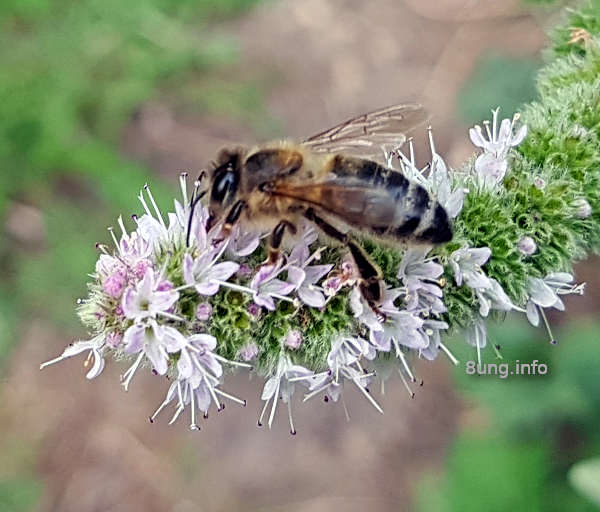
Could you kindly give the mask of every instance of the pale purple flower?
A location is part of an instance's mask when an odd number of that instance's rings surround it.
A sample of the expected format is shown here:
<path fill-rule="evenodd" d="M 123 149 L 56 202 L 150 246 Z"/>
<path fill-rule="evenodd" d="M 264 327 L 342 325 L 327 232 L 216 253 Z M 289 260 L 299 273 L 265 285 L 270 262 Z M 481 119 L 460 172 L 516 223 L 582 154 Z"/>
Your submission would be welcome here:
<path fill-rule="evenodd" d="M 200 303 L 196 308 L 195 316 L 200 322 L 205 322 L 210 319 L 213 310 L 212 306 L 208 303 Z"/>
<path fill-rule="evenodd" d="M 166 226 L 152 216 L 151 214 L 147 213 L 137 218 L 137 231 L 143 239 L 147 241 L 150 244 L 157 244 L 163 241 L 168 241 L 168 230 Z M 141 192 L 138 198 L 142 198 Z"/>
<path fill-rule="evenodd" d="M 243 346 L 239 351 L 239 356 L 243 360 L 247 362 L 252 361 L 259 353 L 259 349 L 256 343 L 250 342 Z"/>
<path fill-rule="evenodd" d="M 89 361 L 90 357 L 93 358 L 93 362 L 92 366 L 86 375 L 86 379 L 92 379 L 98 376 L 103 371 L 105 364 L 103 353 L 106 340 L 102 334 L 90 340 L 76 342 L 66 347 L 62 354 L 58 357 L 40 365 L 40 370 L 48 366 L 87 351 L 89 354 L 85 364 Z"/>
<path fill-rule="evenodd" d="M 480 305 L 479 312 L 482 317 L 487 317 L 491 309 L 502 311 L 509 311 L 513 309 L 521 310 L 516 306 L 514 305 L 499 283 L 494 279 L 489 279 L 490 282 L 490 286 L 485 288 L 475 288 L 474 290 Z"/>
<path fill-rule="evenodd" d="M 159 314 L 166 314 L 179 298 L 179 293 L 173 290 L 161 291 L 158 290 L 159 282 L 157 282 L 153 271 L 149 267 L 143 279 L 134 286 L 130 286 L 124 291 L 122 302 L 122 308 L 126 317 L 134 320 L 137 322 L 145 318 L 154 318 Z"/>
<path fill-rule="evenodd" d="M 414 247 L 406 250 L 403 256 L 398 272 L 397 277 L 405 282 L 412 280 L 423 280 L 436 281 L 443 273 L 443 266 L 430 259 L 425 258 L 432 248 L 427 247 Z"/>
<path fill-rule="evenodd" d="M 370 339 L 379 351 L 390 351 L 393 346 L 398 351 L 400 345 L 418 349 L 426 348 L 428 344 L 427 338 L 420 329 L 423 325 L 423 320 L 411 312 L 404 310 L 400 310 L 394 305 L 394 301 L 402 294 L 402 289 L 398 288 L 385 290 L 383 300 L 378 310 L 386 316 L 385 321 L 381 321 L 362 296 L 358 289 L 354 288 L 350 296 L 350 304 L 355 316 L 362 323 L 370 329 Z"/>
<path fill-rule="evenodd" d="M 215 336 L 204 334 L 195 334 L 188 337 L 180 348 L 180 356 L 177 365 L 179 377 L 184 379 L 199 378 L 207 374 L 217 379 L 221 377 L 223 373 L 222 367 L 213 351 L 215 350 L 217 343 Z"/>
<path fill-rule="evenodd" d="M 121 261 L 124 261 L 127 265 L 131 266 L 141 259 L 147 259 L 151 256 L 152 250 L 152 244 L 141 235 L 138 231 L 134 231 L 129 234 L 126 233 L 121 216 L 118 220 L 122 232 L 122 236 L 120 240 L 116 245 Z"/>
<path fill-rule="evenodd" d="M 488 122 L 484 122 L 487 134 L 487 139 L 484 135 L 480 125 L 476 125 L 469 130 L 470 139 L 475 146 L 482 148 L 484 152 L 476 158 L 475 168 L 479 182 L 484 188 L 493 188 L 503 180 L 508 167 L 508 153 L 510 149 L 520 144 L 527 134 L 527 126 L 523 125 L 514 133 L 515 125 L 520 116 L 516 113 L 512 120 L 506 118 L 502 121 L 498 131 L 497 122 L 499 108 L 493 111 L 493 119 L 491 131 Z"/>
<path fill-rule="evenodd" d="M 547 308 L 551 307 L 561 311 L 565 311 L 565 306 L 562 299 L 558 296 L 568 294 L 582 294 L 584 289 L 584 284 L 578 285 L 573 284 L 574 277 L 571 274 L 563 272 L 549 273 L 544 279 L 536 278 L 529 278 L 528 283 L 528 290 L 529 298 L 526 308 L 527 317 L 531 324 L 535 326 L 539 326 L 539 313 L 542 308 Z"/>
<path fill-rule="evenodd" d="M 407 292 L 404 298 L 406 310 L 415 313 L 426 316 L 432 315 L 437 316 L 447 311 L 447 309 L 443 301 L 443 290 L 436 284 L 422 281 L 412 280 L 406 285 Z"/>
<path fill-rule="evenodd" d="M 323 307 L 325 305 L 326 301 L 324 294 L 315 284 L 332 269 L 333 265 L 327 264 L 329 265 L 311 265 L 303 268 L 304 277 L 298 287 L 296 292 L 300 300 L 305 304 L 312 307 L 319 308 Z M 298 271 L 295 275 L 299 275 Z"/>
<path fill-rule="evenodd" d="M 372 344 L 361 338 L 357 337 L 341 336 L 334 340 L 327 358 L 329 370 L 313 376 L 309 381 L 309 392 L 305 397 L 305 401 L 321 393 L 325 393 L 336 403 L 343 391 L 345 381 L 352 382 L 380 413 L 384 412 L 370 394 L 366 388 L 374 374 L 365 372 L 360 363 L 362 358 L 370 360 L 375 359 L 376 351 Z"/>
<path fill-rule="evenodd" d="M 492 110 L 493 115 L 492 128 L 490 132 L 489 122 L 484 122 L 487 134 L 487 138 L 483 133 L 481 126 L 477 125 L 469 129 L 469 135 L 472 142 L 477 147 L 482 148 L 485 152 L 494 154 L 498 156 L 505 155 L 509 148 L 518 146 L 523 141 L 527 134 L 527 126 L 523 125 L 514 133 L 515 126 L 520 116 L 516 113 L 511 120 L 507 118 L 502 120 L 499 130 L 497 132 L 497 118 L 499 109 Z"/>
<path fill-rule="evenodd" d="M 125 331 L 123 339 L 125 352 L 132 354 L 143 354 L 149 359 L 152 364 L 154 369 L 158 374 L 163 375 L 167 372 L 169 360 L 169 353 L 175 353 L 180 351 L 186 344 L 186 338 L 176 329 L 169 326 L 160 325 L 155 321 L 151 319 L 145 323 L 135 323 Z M 126 383 L 128 386 L 129 379 Z"/>
<path fill-rule="evenodd" d="M 537 250 L 537 245 L 533 239 L 534 238 L 527 236 L 523 236 L 518 243 L 518 248 L 521 253 L 527 256 L 534 254 Z"/>
<path fill-rule="evenodd" d="M 425 319 L 422 328 L 423 332 L 429 339 L 429 343 L 426 348 L 420 350 L 419 354 L 426 359 L 430 361 L 436 359 L 440 349 L 441 337 L 441 331 L 449 328 L 449 326 L 446 322 L 430 319 Z"/>
<path fill-rule="evenodd" d="M 288 270 L 288 281 L 294 284 L 297 291 L 298 298 L 307 305 L 313 307 L 320 308 L 324 306 L 326 302 L 324 293 L 315 285 L 321 278 L 330 271 L 333 265 L 307 265 L 312 261 L 320 258 L 320 251 L 316 251 L 311 256 L 309 246 L 318 238 L 315 229 L 308 223 L 304 223 L 300 226 L 301 234 L 301 240 L 295 245 L 290 254 L 289 258 L 290 264 Z"/>
<path fill-rule="evenodd" d="M 396 353 L 399 351 L 399 344 L 413 349 L 425 349 L 429 344 L 428 338 L 424 333 L 422 329 L 424 320 L 408 311 L 399 311 L 388 316 L 381 331 L 371 331 L 370 336 L 371 340 L 378 350 L 389 352 L 394 346 Z"/>
<path fill-rule="evenodd" d="M 279 267 L 279 265 L 273 266 L 262 266 L 255 275 L 250 283 L 250 287 L 254 292 L 253 300 L 257 304 L 264 307 L 269 310 L 274 311 L 276 308 L 274 298 L 280 298 L 285 296 L 292 292 L 296 287 L 296 285 L 276 278 L 286 267 Z"/>
<path fill-rule="evenodd" d="M 265 403 L 258 422 L 259 426 L 261 425 L 268 405 L 272 400 L 272 406 L 268 421 L 269 428 L 271 428 L 279 397 L 288 405 L 288 414 L 290 425 L 290 431 L 293 435 L 296 433 L 293 422 L 291 408 L 291 398 L 295 391 L 295 382 L 298 381 L 307 385 L 305 380 L 312 376 L 313 372 L 301 366 L 293 364 L 289 357 L 281 355 L 279 359 L 275 372 L 265 383 L 262 393 L 261 398 Z"/>
<path fill-rule="evenodd" d="M 284 345 L 288 348 L 295 350 L 299 348 L 302 343 L 302 335 L 300 331 L 296 330 L 290 330 L 287 334 L 284 340 Z"/>
<path fill-rule="evenodd" d="M 584 219 L 588 218 L 592 214 L 592 210 L 591 206 L 587 200 L 583 198 L 580 198 L 573 201 L 572 206 L 574 209 L 576 218 Z"/>
<path fill-rule="evenodd" d="M 397 276 L 402 281 L 406 288 L 405 302 L 407 311 L 428 314 L 439 315 L 447 310 L 442 300 L 443 294 L 442 290 L 438 285 L 438 280 L 443 273 L 443 266 L 426 257 L 431 248 L 425 247 L 417 247 L 406 250 L 400 265 Z"/>
<path fill-rule="evenodd" d="M 461 286 L 464 280 L 465 284 L 471 288 L 475 289 L 480 288 L 486 288 L 491 286 L 490 281 L 481 268 L 488 260 L 491 255 L 491 250 L 486 247 L 481 248 L 462 248 L 455 251 L 450 255 L 449 264 L 453 271 L 455 280 L 457 285 Z"/>
<path fill-rule="evenodd" d="M 220 383 L 219 379 L 202 369 L 201 362 L 199 367 L 195 368 L 191 377 L 187 378 L 180 377 L 172 383 L 168 391 L 165 399 L 150 418 L 150 422 L 153 422 L 157 415 L 168 405 L 175 400 L 177 405 L 176 411 L 169 422 L 169 425 L 173 424 L 178 418 L 183 410 L 189 405 L 191 415 L 190 426 L 190 430 L 200 430 L 196 415 L 198 410 L 202 412 L 207 418 L 211 402 L 215 404 L 218 411 L 223 410 L 224 404 L 219 401 L 219 397 L 225 398 L 244 406 L 246 405 L 246 401 L 231 395 L 223 391 L 218 387 Z"/>
<path fill-rule="evenodd" d="M 534 179 L 534 184 L 539 190 L 543 190 L 545 188 L 546 184 L 545 180 L 542 178 L 538 176 L 537 175 Z"/>
<path fill-rule="evenodd" d="M 220 285 L 218 281 L 227 281 L 240 268 L 238 263 L 228 261 L 220 263 L 216 263 L 222 251 L 208 250 L 195 259 L 188 253 L 185 254 L 183 262 L 183 274 L 185 283 L 194 286 L 199 295 L 210 296 L 214 295 L 218 292 Z"/>

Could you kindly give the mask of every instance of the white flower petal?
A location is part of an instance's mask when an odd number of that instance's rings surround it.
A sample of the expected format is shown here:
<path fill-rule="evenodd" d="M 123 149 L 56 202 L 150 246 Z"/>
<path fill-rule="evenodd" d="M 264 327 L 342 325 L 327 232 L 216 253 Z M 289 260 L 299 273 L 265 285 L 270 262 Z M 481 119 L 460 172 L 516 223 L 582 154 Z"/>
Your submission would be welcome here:
<path fill-rule="evenodd" d="M 261 396 L 261 400 L 268 400 L 272 398 L 276 392 L 279 381 L 278 376 L 273 376 L 268 379 L 265 383 Z"/>
<path fill-rule="evenodd" d="M 182 350 L 177 365 L 179 374 L 179 378 L 188 378 L 192 376 L 193 370 L 193 366 L 191 358 L 187 350 Z"/>
<path fill-rule="evenodd" d="M 239 264 L 234 262 L 225 262 L 214 265 L 208 272 L 205 273 L 205 280 L 215 279 L 225 281 L 231 277 L 239 268 Z"/>
<path fill-rule="evenodd" d="M 194 392 L 196 393 L 196 405 L 201 412 L 207 413 L 209 409 L 211 402 L 211 396 L 207 385 L 203 383 L 203 384 L 197 387 Z"/>
<path fill-rule="evenodd" d="M 217 342 L 216 338 L 214 336 L 206 334 L 196 334 L 189 337 L 188 340 L 196 346 L 205 350 L 212 351 L 216 348 Z"/>
<path fill-rule="evenodd" d="M 526 314 L 529 321 L 533 326 L 537 327 L 539 324 L 539 315 L 538 308 L 531 300 L 527 302 L 526 310 Z"/>
<path fill-rule="evenodd" d="M 301 287 L 297 293 L 299 298 L 307 305 L 311 307 L 320 308 L 324 306 L 326 301 L 325 297 L 321 291 L 307 287 Z"/>
<path fill-rule="evenodd" d="M 537 278 L 530 278 L 528 282 L 528 287 L 531 300 L 540 306 L 545 308 L 554 305 L 558 298 L 554 291 L 541 279 Z"/>
<path fill-rule="evenodd" d="M 129 353 L 137 353 L 141 351 L 143 347 L 145 338 L 145 333 L 147 326 L 144 324 L 134 324 L 125 331 L 123 338 L 124 350 Z"/>
<path fill-rule="evenodd" d="M 172 353 L 180 351 L 187 343 L 186 338 L 176 329 L 172 327 L 168 326 L 162 326 L 162 337 L 161 342 L 168 352 Z"/>
<path fill-rule="evenodd" d="M 188 252 L 184 256 L 182 268 L 183 272 L 184 280 L 186 284 L 195 284 L 194 267 L 194 261 L 192 257 Z"/>
<path fill-rule="evenodd" d="M 486 146 L 487 142 L 484 137 L 480 125 L 475 125 L 474 127 L 469 129 L 469 135 L 470 139 L 475 146 L 482 148 Z"/>
<path fill-rule="evenodd" d="M 514 147 L 518 145 L 523 141 L 527 134 L 528 130 L 527 125 L 522 125 L 512 139 L 510 143 L 511 146 Z"/>
<path fill-rule="evenodd" d="M 168 360 L 159 349 L 160 345 L 157 339 L 155 338 L 147 341 L 144 347 L 144 352 L 146 356 L 151 362 L 155 371 L 160 375 L 164 375 L 167 371 L 168 367 Z"/>
<path fill-rule="evenodd" d="M 103 370 L 105 366 L 105 361 L 102 355 L 99 350 L 94 349 L 92 352 L 94 361 L 92 367 L 86 375 L 86 379 L 92 379 L 98 376 Z"/>
<path fill-rule="evenodd" d="M 218 292 L 219 288 L 219 284 L 215 283 L 202 283 L 195 286 L 196 291 L 201 295 L 206 296 L 213 296 Z"/>

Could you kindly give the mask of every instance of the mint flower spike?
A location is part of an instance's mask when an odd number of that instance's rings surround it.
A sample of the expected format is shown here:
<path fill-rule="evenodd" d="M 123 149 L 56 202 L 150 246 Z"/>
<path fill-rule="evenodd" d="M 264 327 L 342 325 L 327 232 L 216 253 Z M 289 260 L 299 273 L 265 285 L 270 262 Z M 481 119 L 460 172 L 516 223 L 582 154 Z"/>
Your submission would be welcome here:
<path fill-rule="evenodd" d="M 517 112 L 512 119 L 503 119 L 498 131 L 497 126 L 499 107 L 492 111 L 493 118 L 491 131 L 489 121 L 484 121 L 487 137 L 483 133 L 480 124 L 469 129 L 469 135 L 472 142 L 475 146 L 483 149 L 483 153 L 477 157 L 474 165 L 478 184 L 484 189 L 493 189 L 500 184 L 503 180 L 508 168 L 508 155 L 510 149 L 519 145 L 527 135 L 527 126 L 523 125 L 514 133 L 517 122 L 521 116 Z"/>

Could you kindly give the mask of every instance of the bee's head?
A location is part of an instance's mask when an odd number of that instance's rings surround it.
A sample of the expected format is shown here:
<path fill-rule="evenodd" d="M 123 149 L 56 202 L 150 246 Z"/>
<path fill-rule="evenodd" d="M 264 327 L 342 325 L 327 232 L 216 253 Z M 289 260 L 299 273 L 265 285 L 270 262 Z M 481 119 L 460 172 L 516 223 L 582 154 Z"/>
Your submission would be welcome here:
<path fill-rule="evenodd" d="M 219 154 L 211 178 L 209 206 L 211 217 L 216 218 L 221 218 L 224 213 L 236 200 L 240 178 L 240 169 L 242 158 L 241 150 L 222 150 Z"/>

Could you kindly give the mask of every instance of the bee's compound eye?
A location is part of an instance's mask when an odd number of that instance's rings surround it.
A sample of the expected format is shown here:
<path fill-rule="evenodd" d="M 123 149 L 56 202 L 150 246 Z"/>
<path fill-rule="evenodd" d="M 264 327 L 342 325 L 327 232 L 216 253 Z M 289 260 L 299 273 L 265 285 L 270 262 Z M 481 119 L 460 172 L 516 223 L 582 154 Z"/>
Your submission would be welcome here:
<path fill-rule="evenodd" d="M 236 184 L 237 179 L 235 173 L 231 171 L 227 171 L 221 175 L 216 178 L 212 190 L 212 199 L 218 202 L 223 202 L 230 190 L 234 189 Z"/>

